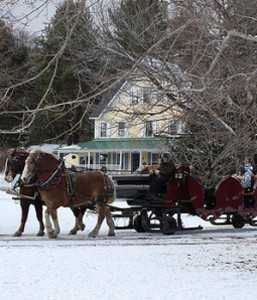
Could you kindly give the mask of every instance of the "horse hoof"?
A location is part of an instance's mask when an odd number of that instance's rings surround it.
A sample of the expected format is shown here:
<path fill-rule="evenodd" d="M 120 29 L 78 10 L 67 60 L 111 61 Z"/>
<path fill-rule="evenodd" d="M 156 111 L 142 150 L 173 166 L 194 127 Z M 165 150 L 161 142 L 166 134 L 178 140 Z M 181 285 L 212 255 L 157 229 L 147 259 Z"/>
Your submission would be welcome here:
<path fill-rule="evenodd" d="M 57 237 L 57 235 L 55 234 L 51 235 L 49 235 L 49 238 L 54 239 L 58 238 Z"/>
<path fill-rule="evenodd" d="M 83 231 L 84 231 L 84 230 L 86 226 L 83 224 L 80 226 L 80 230 Z"/>
<path fill-rule="evenodd" d="M 44 236 L 45 233 L 43 231 L 39 231 L 36 236 Z"/>
<path fill-rule="evenodd" d="M 108 233 L 108 236 L 112 237 L 116 236 L 115 235 L 114 231 L 113 233 Z"/>
<path fill-rule="evenodd" d="M 49 238 L 53 239 L 57 238 L 57 232 L 56 234 L 53 230 L 52 232 L 49 232 L 48 235 Z"/>
<path fill-rule="evenodd" d="M 21 237 L 22 233 L 18 231 L 17 231 L 11 236 L 16 237 Z"/>
<path fill-rule="evenodd" d="M 92 238 L 96 238 L 97 235 L 94 233 L 90 232 L 88 235 L 88 237 Z"/>
<path fill-rule="evenodd" d="M 76 235 L 77 234 L 77 230 L 70 230 L 69 234 L 67 235 Z"/>

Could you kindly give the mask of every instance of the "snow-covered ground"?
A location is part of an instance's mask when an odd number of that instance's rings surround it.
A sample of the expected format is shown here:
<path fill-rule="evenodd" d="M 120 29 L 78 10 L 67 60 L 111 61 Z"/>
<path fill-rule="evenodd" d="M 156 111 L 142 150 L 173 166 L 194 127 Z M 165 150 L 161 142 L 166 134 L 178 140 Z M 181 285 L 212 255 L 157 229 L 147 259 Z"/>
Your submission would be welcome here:
<path fill-rule="evenodd" d="M 77 236 L 66 235 L 75 223 L 71 211 L 67 208 L 58 209 L 61 228 L 61 233 L 58 239 L 51 240 L 46 237 L 35 237 L 38 227 L 33 207 L 30 208 L 30 212 L 24 235 L 20 238 L 11 236 L 18 227 L 20 219 L 20 206 L 7 194 L 0 191 L 0 258 L 1 262 L 0 283 L 0 300 L 13 299 L 21 300 L 38 299 L 55 300 L 64 299 L 75 300 L 96 299 L 106 300 L 149 299 L 176 300 L 185 299 L 196 300 L 203 299 L 214 300 L 226 299 L 241 300 L 245 298 L 256 299 L 257 273 L 257 232 L 255 228 L 247 226 L 240 230 L 221 226 L 215 227 L 194 217 L 185 216 L 185 223 L 205 226 L 201 231 L 177 233 L 172 236 L 165 236 L 159 233 L 138 233 L 133 230 L 116 230 L 116 236 L 112 238 L 106 237 L 107 229 L 106 223 L 102 228 L 97 239 L 87 238 L 88 231 L 95 225 L 96 215 L 90 214 L 84 217 L 86 228 L 84 232 L 79 232 Z M 117 206 L 122 204 L 118 202 Z"/>

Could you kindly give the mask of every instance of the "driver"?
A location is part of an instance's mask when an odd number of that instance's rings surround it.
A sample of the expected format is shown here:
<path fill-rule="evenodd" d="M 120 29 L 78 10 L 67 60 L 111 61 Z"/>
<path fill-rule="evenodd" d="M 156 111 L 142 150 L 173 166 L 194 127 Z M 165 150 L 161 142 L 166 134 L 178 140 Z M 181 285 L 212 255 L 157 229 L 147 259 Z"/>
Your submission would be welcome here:
<path fill-rule="evenodd" d="M 158 196 L 160 190 L 160 186 L 167 183 L 170 178 L 175 174 L 176 170 L 175 164 L 174 163 L 171 158 L 171 154 L 167 152 L 166 152 L 164 153 L 163 153 L 160 166 L 154 171 L 152 171 L 152 180 L 149 189 L 150 194 L 154 197 Z"/>

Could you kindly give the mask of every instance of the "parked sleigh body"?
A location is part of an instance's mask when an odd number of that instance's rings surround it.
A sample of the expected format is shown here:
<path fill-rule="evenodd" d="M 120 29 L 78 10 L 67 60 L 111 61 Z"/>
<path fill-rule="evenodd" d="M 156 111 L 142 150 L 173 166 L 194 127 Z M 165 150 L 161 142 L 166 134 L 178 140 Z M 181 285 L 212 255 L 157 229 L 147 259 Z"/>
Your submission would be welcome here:
<path fill-rule="evenodd" d="M 200 182 L 184 171 L 184 167 L 182 165 L 177 168 L 175 176 L 168 183 L 165 192 L 160 195 L 155 201 L 151 201 L 147 192 L 145 186 L 150 184 L 150 177 L 128 177 L 126 178 L 117 176 L 113 178 L 117 184 L 117 189 L 125 183 L 128 187 L 130 182 L 133 182 L 133 190 L 138 182 L 138 188 L 131 199 L 127 200 L 129 207 L 123 208 L 119 208 L 115 207 L 111 208 L 114 219 L 125 218 L 129 218 L 129 225 L 125 228 L 133 228 L 139 232 L 161 232 L 164 234 L 172 234 L 178 231 L 184 230 L 201 229 L 201 226 L 188 228 L 183 226 L 183 216 L 188 215 L 196 216 L 215 225 L 231 225 L 235 228 L 242 228 L 246 224 L 253 226 L 257 225 L 255 218 L 257 215 L 257 190 L 254 185 L 252 190 L 246 194 L 239 181 L 234 178 L 229 176 L 222 179 L 216 187 L 214 196 L 215 202 L 210 203 L 206 196 L 203 188 Z"/>

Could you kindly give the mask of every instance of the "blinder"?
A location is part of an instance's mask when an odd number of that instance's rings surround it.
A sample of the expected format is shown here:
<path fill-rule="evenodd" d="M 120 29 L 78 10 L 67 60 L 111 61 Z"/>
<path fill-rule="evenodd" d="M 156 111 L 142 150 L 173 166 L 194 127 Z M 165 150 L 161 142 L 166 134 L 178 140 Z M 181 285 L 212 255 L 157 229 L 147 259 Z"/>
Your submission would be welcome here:
<path fill-rule="evenodd" d="M 7 168 L 6 173 L 7 171 L 13 175 L 14 178 L 19 172 L 18 167 L 18 157 L 12 156 L 13 157 L 8 157 L 7 160 L 7 166 L 8 166 L 9 163 L 10 167 L 8 167 Z"/>
<path fill-rule="evenodd" d="M 7 163 L 8 161 L 11 165 L 14 170 L 16 168 L 17 169 L 19 161 L 19 158 L 23 157 L 27 157 L 27 155 L 23 154 L 17 154 L 14 156 L 9 156 L 7 159 Z"/>

